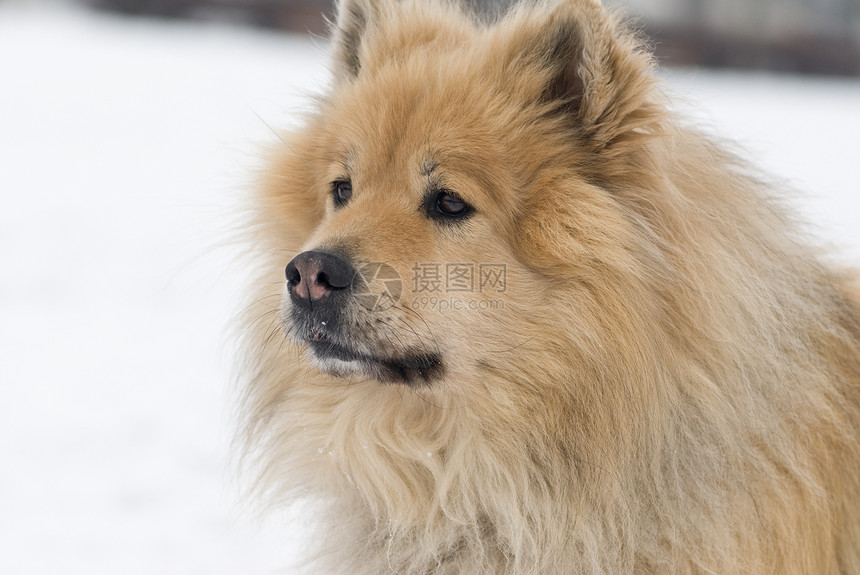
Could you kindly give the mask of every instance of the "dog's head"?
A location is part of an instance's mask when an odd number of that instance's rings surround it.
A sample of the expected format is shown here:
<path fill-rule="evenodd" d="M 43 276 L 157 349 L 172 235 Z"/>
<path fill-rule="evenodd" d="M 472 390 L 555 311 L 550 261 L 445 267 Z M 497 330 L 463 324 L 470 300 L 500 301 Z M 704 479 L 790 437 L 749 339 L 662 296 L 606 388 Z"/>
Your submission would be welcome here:
<path fill-rule="evenodd" d="M 249 436 L 265 459 L 260 485 L 284 491 L 323 481 L 334 493 L 356 486 L 379 530 L 414 529 L 415 537 L 440 537 L 456 548 L 486 526 L 486 517 L 520 513 L 520 520 L 486 527 L 500 530 L 498 549 L 534 538 L 563 536 L 563 531 L 532 533 L 535 514 L 558 515 L 557 501 L 570 497 L 583 505 L 607 491 L 652 431 L 643 422 L 661 412 L 659 347 L 669 340 L 661 330 L 685 323 L 666 321 L 667 295 L 680 284 L 663 247 L 673 232 L 660 222 L 671 203 L 656 195 L 674 189 L 664 183 L 667 156 L 660 151 L 666 114 L 653 85 L 650 58 L 617 20 L 593 0 L 561 0 L 555 5 L 523 5 L 492 24 L 481 24 L 444 0 L 342 0 L 333 45 L 333 82 L 303 126 L 278 145 L 262 189 L 255 231 L 269 275 L 261 276 L 250 322 Z M 441 555 L 409 556 L 413 568 L 390 567 L 397 572 L 425 572 Z M 280 323 L 290 342 L 279 340 L 264 320 L 280 300 Z M 544 572 L 553 572 L 553 558 L 523 554 L 520 561 L 547 561 Z M 426 522 L 445 516 L 462 529 L 440 522 L 435 536 Z M 535 483 L 547 498 L 522 499 Z"/>
<path fill-rule="evenodd" d="M 334 80 L 318 111 L 281 150 L 266 198 L 270 219 L 288 248 L 281 320 L 290 338 L 304 347 L 312 364 L 327 373 L 423 387 L 447 380 L 461 381 L 497 369 L 535 369 L 507 363 L 511 350 L 538 338 L 541 350 L 571 332 L 569 322 L 578 322 L 581 334 L 601 327 L 600 306 L 608 275 L 637 272 L 625 243 L 636 242 L 636 224 L 624 215 L 621 199 L 606 188 L 634 175 L 656 108 L 650 95 L 649 62 L 595 1 L 579 0 L 513 12 L 493 25 L 479 24 L 452 7 L 394 0 L 344 0 L 339 7 L 334 39 Z M 579 297 L 583 309 L 580 317 L 571 317 L 571 297 Z M 570 285 L 577 284 L 579 296 L 571 296 Z"/>

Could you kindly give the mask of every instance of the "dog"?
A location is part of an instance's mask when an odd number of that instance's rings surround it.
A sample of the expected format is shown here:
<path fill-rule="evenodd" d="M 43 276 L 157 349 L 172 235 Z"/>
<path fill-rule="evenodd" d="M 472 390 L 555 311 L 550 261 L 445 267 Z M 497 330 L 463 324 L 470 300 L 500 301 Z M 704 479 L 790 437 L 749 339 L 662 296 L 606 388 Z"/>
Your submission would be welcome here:
<path fill-rule="evenodd" d="M 299 499 L 319 505 L 306 566 L 311 573 L 380 574 L 860 574 L 860 293 L 851 271 L 836 268 L 799 230 L 776 190 L 740 158 L 677 118 L 656 76 L 652 55 L 623 19 L 594 0 L 566 0 L 516 5 L 491 23 L 441 0 L 340 0 L 334 25 L 331 84 L 299 127 L 273 149 L 253 200 L 251 240 L 260 264 L 244 326 L 244 442 L 258 497 L 275 506 Z"/>

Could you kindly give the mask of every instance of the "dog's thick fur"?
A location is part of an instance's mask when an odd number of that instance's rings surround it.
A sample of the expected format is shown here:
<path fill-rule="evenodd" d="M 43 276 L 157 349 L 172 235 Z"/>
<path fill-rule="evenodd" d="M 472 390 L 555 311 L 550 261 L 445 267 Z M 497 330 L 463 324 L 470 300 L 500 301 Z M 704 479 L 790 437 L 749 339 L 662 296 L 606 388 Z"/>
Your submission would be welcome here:
<path fill-rule="evenodd" d="M 310 573 L 426 573 L 860 575 L 860 305 L 849 275 L 830 266 L 805 242 L 769 186 L 729 152 L 675 119 L 653 74 L 651 57 L 618 19 L 592 0 L 568 0 L 516 8 L 493 24 L 481 24 L 457 7 L 434 0 L 342 0 L 335 25 L 332 84 L 303 126 L 276 149 L 258 198 L 253 233 L 263 264 L 247 323 L 247 434 L 261 489 L 270 501 L 308 498 L 326 506 Z M 291 324 L 290 299 L 284 293 L 283 266 L 300 251 L 345 247 L 357 260 L 389 263 L 405 281 L 401 302 L 340 334 L 368 354 L 387 359 L 414 350 L 437 354 L 439 372 L 427 383 L 384 383 L 368 373 L 315 361 L 303 333 Z M 504 263 L 508 279 L 501 309 L 411 309 L 409 286 L 416 262 Z M 430 173 L 475 208 L 471 218 L 451 223 L 435 221 L 419 208 Z M 354 196 L 342 209 L 333 207 L 331 183 L 348 176 Z"/>

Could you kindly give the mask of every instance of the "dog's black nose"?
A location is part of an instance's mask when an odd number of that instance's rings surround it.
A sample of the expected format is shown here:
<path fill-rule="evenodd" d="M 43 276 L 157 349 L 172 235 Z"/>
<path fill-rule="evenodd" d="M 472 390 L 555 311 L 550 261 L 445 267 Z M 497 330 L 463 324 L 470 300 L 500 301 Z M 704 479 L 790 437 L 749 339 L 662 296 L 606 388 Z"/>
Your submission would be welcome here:
<path fill-rule="evenodd" d="M 295 257 L 286 267 L 286 277 L 291 298 L 295 303 L 308 305 L 323 299 L 336 291 L 344 290 L 352 285 L 356 272 L 352 266 L 341 258 L 331 253 L 320 251 L 306 251 Z"/>

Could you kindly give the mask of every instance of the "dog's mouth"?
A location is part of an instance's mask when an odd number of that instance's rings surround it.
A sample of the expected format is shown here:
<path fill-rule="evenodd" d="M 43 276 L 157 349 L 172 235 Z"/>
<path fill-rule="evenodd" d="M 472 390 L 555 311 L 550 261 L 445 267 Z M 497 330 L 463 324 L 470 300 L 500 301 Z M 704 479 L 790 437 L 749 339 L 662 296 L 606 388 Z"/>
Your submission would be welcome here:
<path fill-rule="evenodd" d="M 384 357 L 365 354 L 323 338 L 316 339 L 310 338 L 308 343 L 312 358 L 319 368 L 333 375 L 342 376 L 360 374 L 368 376 L 384 383 L 399 383 L 414 386 L 427 385 L 443 375 L 443 364 L 438 354 L 423 352 L 411 352 L 395 357 Z"/>

